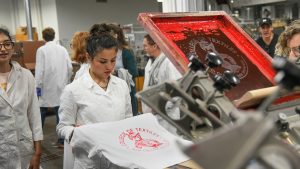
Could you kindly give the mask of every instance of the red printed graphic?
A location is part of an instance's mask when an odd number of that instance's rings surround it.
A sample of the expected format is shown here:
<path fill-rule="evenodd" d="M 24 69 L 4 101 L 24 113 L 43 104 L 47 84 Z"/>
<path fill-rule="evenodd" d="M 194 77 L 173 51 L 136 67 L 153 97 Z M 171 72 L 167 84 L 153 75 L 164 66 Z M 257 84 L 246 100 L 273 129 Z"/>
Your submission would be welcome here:
<path fill-rule="evenodd" d="M 163 148 L 169 145 L 168 141 L 167 141 L 161 137 L 156 133 L 148 129 L 138 128 L 134 128 L 136 129 L 128 129 L 120 134 L 119 139 L 120 144 L 123 146 L 124 146 L 129 149 L 139 151 L 151 151 Z"/>

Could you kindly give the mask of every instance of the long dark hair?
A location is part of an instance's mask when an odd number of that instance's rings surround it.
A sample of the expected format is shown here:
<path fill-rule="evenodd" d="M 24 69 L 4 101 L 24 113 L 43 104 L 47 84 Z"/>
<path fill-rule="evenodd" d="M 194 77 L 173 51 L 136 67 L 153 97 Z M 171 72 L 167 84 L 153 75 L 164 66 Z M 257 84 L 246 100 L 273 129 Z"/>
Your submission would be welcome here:
<path fill-rule="evenodd" d="M 110 34 L 111 32 L 112 34 L 112 30 L 110 26 L 105 23 L 100 23 L 102 24 L 95 24 L 90 28 L 90 32 L 89 30 L 91 36 L 94 35 L 100 35 L 106 33 Z"/>

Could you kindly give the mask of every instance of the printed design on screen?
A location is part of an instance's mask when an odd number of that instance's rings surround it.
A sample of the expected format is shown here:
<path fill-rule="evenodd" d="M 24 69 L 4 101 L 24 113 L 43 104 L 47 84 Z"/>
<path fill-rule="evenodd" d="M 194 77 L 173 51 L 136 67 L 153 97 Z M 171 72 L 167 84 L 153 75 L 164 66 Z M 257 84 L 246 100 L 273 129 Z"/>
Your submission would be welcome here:
<path fill-rule="evenodd" d="M 213 38 L 206 38 L 202 37 L 197 39 L 193 39 L 189 44 L 189 48 L 190 54 L 193 54 L 197 55 L 196 47 L 197 48 L 198 47 L 206 53 L 209 52 L 213 52 L 220 56 L 223 60 L 223 62 L 222 67 L 225 69 L 230 70 L 236 74 L 240 79 L 242 79 L 247 76 L 248 72 L 248 66 L 246 62 L 243 57 L 243 56 L 239 55 L 239 52 L 235 49 L 223 41 L 219 39 Z M 226 53 L 219 52 L 216 48 L 221 49 L 223 50 L 221 51 L 226 51 Z M 210 69 L 211 73 L 216 74 L 215 69 Z M 235 58 L 232 57 L 234 54 Z"/>
<path fill-rule="evenodd" d="M 152 151 L 168 147 L 169 143 L 168 141 L 164 139 L 158 134 L 148 129 L 140 128 L 135 128 L 133 129 L 128 129 L 120 134 L 119 139 L 120 144 L 128 149 L 139 151 Z"/>

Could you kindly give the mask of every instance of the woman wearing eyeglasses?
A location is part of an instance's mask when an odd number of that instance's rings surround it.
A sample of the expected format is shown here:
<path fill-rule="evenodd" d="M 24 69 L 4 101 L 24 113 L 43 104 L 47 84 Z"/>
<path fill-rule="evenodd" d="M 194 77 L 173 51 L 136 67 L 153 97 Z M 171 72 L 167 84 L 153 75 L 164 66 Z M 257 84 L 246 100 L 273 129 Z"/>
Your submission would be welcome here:
<path fill-rule="evenodd" d="M 41 147 L 41 141 L 43 137 L 40 112 L 37 98 L 35 90 L 35 83 L 34 78 L 30 71 L 21 67 L 17 62 L 11 61 L 14 43 L 13 43 L 8 31 L 4 29 L 0 28 L 0 153 L 0 168 L 5 168 L 38 169 L 40 165 Z"/>
<path fill-rule="evenodd" d="M 275 52 L 277 56 L 281 56 L 286 57 L 290 60 L 297 63 L 297 64 L 300 63 L 300 20 L 295 20 L 297 21 L 292 22 L 285 30 L 280 36 L 278 42 L 276 46 L 276 50 Z"/>

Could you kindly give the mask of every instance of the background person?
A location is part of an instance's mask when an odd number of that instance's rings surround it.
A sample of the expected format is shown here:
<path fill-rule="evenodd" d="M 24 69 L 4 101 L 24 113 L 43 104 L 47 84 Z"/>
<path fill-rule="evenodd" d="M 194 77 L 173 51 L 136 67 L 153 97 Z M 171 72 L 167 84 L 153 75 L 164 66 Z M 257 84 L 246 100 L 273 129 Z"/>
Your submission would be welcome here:
<path fill-rule="evenodd" d="M 15 169 L 19 168 L 24 169 L 35 169 L 39 169 L 41 153 L 41 141 L 43 138 L 40 113 L 38 102 L 36 94 L 34 77 L 30 71 L 21 67 L 17 62 L 11 61 L 14 43 L 13 43 L 8 31 L 4 29 L 0 28 L 0 103 L 0 168 L 6 169 L 10 168 Z"/>
<path fill-rule="evenodd" d="M 87 40 L 89 36 L 89 32 L 76 32 L 73 36 L 72 40 L 71 41 L 71 46 L 70 44 L 72 51 L 72 59 L 76 62 L 80 64 L 80 68 L 76 73 L 74 79 L 74 80 L 78 78 L 83 75 L 86 71 L 88 71 L 90 65 L 88 61 L 88 55 L 86 51 L 86 46 Z"/>
<path fill-rule="evenodd" d="M 106 32 L 102 34 L 92 35 L 87 42 L 87 51 L 89 55 L 90 65 L 90 69 L 86 73 L 66 87 L 61 98 L 61 105 L 59 111 L 60 121 L 57 127 L 57 131 L 58 135 L 65 138 L 68 142 L 71 140 L 73 131 L 77 132 L 75 127 L 88 124 L 116 121 L 124 119 L 132 116 L 132 111 L 129 90 L 125 81 L 113 75 L 112 76 L 116 62 L 116 58 L 118 45 L 116 39 Z M 114 165 L 104 158 L 98 159 L 88 159 L 88 152 L 82 151 L 74 152 L 75 159 L 74 164 L 74 168 L 79 168 L 86 169 L 84 168 L 102 169 L 114 167 Z"/>
<path fill-rule="evenodd" d="M 278 38 L 278 35 L 274 33 L 273 32 L 272 20 L 269 18 L 262 18 L 259 22 L 259 28 L 258 28 L 261 35 L 256 41 L 259 45 L 260 46 L 273 58 L 275 53 L 275 46 L 277 42 Z"/>
<path fill-rule="evenodd" d="M 182 77 L 180 73 L 167 57 L 165 55 L 161 50 L 159 47 L 150 36 L 151 35 L 146 35 L 145 37 L 144 35 L 143 45 L 145 52 L 149 55 L 149 59 L 145 68 L 145 76 L 144 81 L 143 90 L 146 90 L 148 87 L 163 83 L 164 82 L 172 80 L 176 80 Z M 156 115 L 157 118 L 160 124 L 169 131 L 174 134 L 176 134 L 177 129 L 163 119 L 160 115 Z M 142 102 L 142 109 L 143 113 L 152 113 L 156 114 L 157 113 L 153 112 L 151 108 L 146 105 Z M 179 113 L 181 112 L 175 112 L 170 115 L 172 115 L 174 119 L 179 118 Z"/>
<path fill-rule="evenodd" d="M 136 60 L 132 50 L 129 46 L 125 39 L 125 37 L 123 31 L 119 26 L 114 24 L 110 24 L 109 26 L 110 26 L 112 30 L 113 36 L 117 38 L 118 44 L 118 48 L 116 64 L 115 70 L 118 70 L 122 68 L 127 69 L 131 76 L 132 76 L 131 80 L 132 78 L 133 85 L 130 85 L 131 89 L 130 91 L 132 108 L 133 116 L 139 115 L 138 114 L 138 106 L 137 99 L 135 96 L 136 92 L 136 88 L 135 79 L 138 75 L 137 66 Z"/>
<path fill-rule="evenodd" d="M 45 121 L 46 115 L 48 108 L 53 108 L 55 112 L 56 116 L 56 123 L 58 124 L 59 119 L 58 116 L 58 111 L 60 103 L 59 99 L 64 88 L 70 81 L 72 74 L 72 66 L 70 58 L 66 49 L 60 45 L 56 44 L 53 40 L 55 37 L 55 31 L 51 28 L 47 28 L 42 31 L 43 38 L 47 43 L 39 48 L 38 49 L 36 55 L 35 80 L 36 79 L 37 92 L 39 97 L 39 101 L 41 113 L 42 125 L 43 127 Z M 58 139 L 58 145 L 61 146 L 63 145 L 63 139 Z"/>
<path fill-rule="evenodd" d="M 280 36 L 277 44 L 276 45 L 276 56 L 282 57 L 286 57 L 290 60 L 294 62 L 299 63 L 300 59 L 300 20 L 296 20 L 290 24 Z"/>

